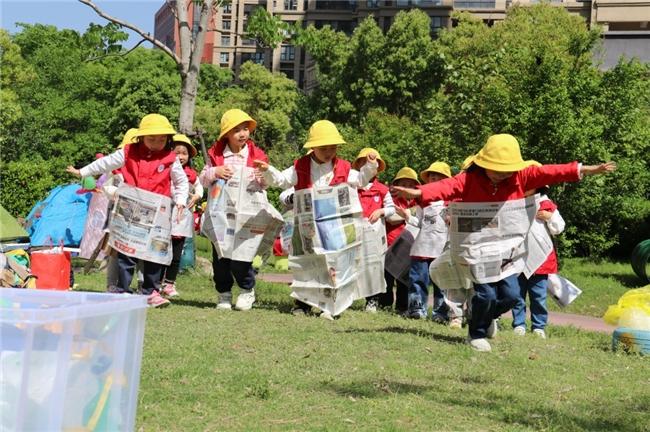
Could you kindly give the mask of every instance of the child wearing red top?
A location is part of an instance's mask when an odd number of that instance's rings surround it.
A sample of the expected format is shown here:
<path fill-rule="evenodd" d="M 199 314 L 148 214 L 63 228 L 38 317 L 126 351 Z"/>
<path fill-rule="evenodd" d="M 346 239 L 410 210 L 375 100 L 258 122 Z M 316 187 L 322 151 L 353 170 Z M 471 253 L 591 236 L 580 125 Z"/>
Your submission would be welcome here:
<path fill-rule="evenodd" d="M 616 164 L 612 162 L 590 166 L 583 165 L 576 162 L 557 165 L 532 166 L 531 162 L 522 159 L 518 142 L 513 136 L 506 134 L 498 134 L 490 137 L 482 149 L 473 157 L 472 164 L 466 171 L 451 178 L 434 183 L 421 186 L 417 189 L 395 188 L 401 196 L 425 201 L 460 199 L 464 202 L 498 202 L 524 198 L 526 191 L 561 182 L 578 181 L 582 175 L 592 175 L 610 172 L 616 170 Z M 513 307 L 520 293 L 516 274 L 494 283 L 474 283 L 475 294 L 472 299 L 472 312 L 469 324 L 469 345 L 477 351 L 491 351 L 491 346 L 486 338 L 493 338 L 497 333 L 496 318 Z"/>

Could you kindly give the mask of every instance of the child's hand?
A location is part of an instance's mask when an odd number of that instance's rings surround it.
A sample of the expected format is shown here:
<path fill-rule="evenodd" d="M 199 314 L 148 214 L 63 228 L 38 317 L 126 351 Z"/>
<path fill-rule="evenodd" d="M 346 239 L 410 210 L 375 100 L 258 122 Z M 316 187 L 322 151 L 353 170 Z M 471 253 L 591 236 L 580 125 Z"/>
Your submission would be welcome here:
<path fill-rule="evenodd" d="M 228 166 L 220 166 L 218 167 L 214 167 L 211 174 L 211 177 L 214 177 L 213 181 L 214 180 L 221 178 L 222 179 L 228 180 L 232 177 L 233 173 L 233 170 Z"/>
<path fill-rule="evenodd" d="M 260 172 L 264 172 L 268 170 L 269 168 L 269 164 L 263 161 L 259 160 L 254 160 L 253 163 L 256 169 L 257 168 Z"/>
<path fill-rule="evenodd" d="M 616 171 L 617 167 L 616 163 L 612 161 L 608 162 L 597 165 L 583 165 L 581 168 L 581 174 L 586 175 L 594 175 L 611 172 Z"/>
<path fill-rule="evenodd" d="M 408 221 L 410 218 L 410 211 L 407 209 L 397 206 L 395 206 L 395 210 L 398 215 L 402 217 L 405 221 Z"/>
<path fill-rule="evenodd" d="M 194 207 L 196 203 L 201 197 L 197 195 L 192 195 L 187 205 L 187 208 L 192 208 Z"/>
<path fill-rule="evenodd" d="M 367 157 L 367 162 L 374 163 L 377 161 L 377 156 L 374 152 L 370 152 Z"/>
<path fill-rule="evenodd" d="M 185 206 L 181 204 L 177 204 L 176 206 L 177 210 L 177 223 L 180 223 L 181 219 L 182 219 L 185 207 Z"/>
<path fill-rule="evenodd" d="M 67 172 L 76 176 L 77 177 L 81 177 L 80 172 L 81 171 L 77 169 L 70 165 L 66 168 L 66 172 Z"/>
<path fill-rule="evenodd" d="M 374 211 L 373 212 L 368 219 L 370 223 L 374 223 L 378 221 L 380 218 L 384 216 L 384 210 L 382 209 L 378 209 Z"/>
<path fill-rule="evenodd" d="M 413 188 L 409 188 L 398 186 L 392 186 L 390 190 L 398 195 L 398 196 L 409 199 L 417 199 L 421 197 L 422 193 L 420 189 Z"/>
<path fill-rule="evenodd" d="M 543 210 L 541 210 L 537 212 L 536 217 L 538 219 L 541 221 L 546 222 L 550 220 L 552 216 L 552 212 L 547 211 Z"/>

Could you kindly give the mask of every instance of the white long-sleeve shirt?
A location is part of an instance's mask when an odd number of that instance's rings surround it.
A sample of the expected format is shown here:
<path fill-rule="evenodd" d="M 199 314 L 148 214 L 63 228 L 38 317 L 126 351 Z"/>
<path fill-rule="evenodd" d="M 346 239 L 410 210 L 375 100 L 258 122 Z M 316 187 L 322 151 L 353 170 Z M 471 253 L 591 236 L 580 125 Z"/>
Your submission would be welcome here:
<path fill-rule="evenodd" d="M 298 177 L 294 166 L 293 165 L 286 169 L 281 171 L 270 165 L 268 170 L 264 172 L 264 180 L 270 186 L 275 186 L 285 190 L 296 185 L 298 181 Z M 310 160 L 310 176 L 313 187 L 325 187 L 329 185 L 334 175 L 332 161 L 320 164 L 312 158 Z M 377 174 L 378 163 L 376 162 L 368 162 L 358 171 L 351 168 L 346 182 L 353 187 L 365 187 Z"/>
<path fill-rule="evenodd" d="M 124 149 L 120 149 L 109 155 L 99 159 L 84 167 L 79 170 L 81 177 L 94 176 L 105 173 L 109 173 L 114 170 L 123 167 L 125 163 Z M 189 189 L 189 181 L 177 157 L 171 168 L 172 200 L 177 204 L 186 205 Z"/>

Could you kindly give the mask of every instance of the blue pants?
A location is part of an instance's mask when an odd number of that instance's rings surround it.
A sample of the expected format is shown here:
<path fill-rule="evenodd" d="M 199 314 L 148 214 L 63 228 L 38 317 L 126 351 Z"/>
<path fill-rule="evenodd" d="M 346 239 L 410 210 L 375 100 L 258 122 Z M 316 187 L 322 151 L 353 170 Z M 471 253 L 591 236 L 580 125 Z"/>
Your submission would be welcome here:
<path fill-rule="evenodd" d="M 525 301 L 527 293 L 530 300 L 530 305 L 532 329 L 544 329 L 547 323 L 548 317 L 546 302 L 548 283 L 548 275 L 532 275 L 530 279 L 526 279 L 522 273 L 519 277 L 520 295 L 516 304 L 512 309 L 513 319 L 513 327 L 521 326 L 525 327 L 526 313 L 526 305 Z"/>
<path fill-rule="evenodd" d="M 117 289 L 109 289 L 114 292 L 121 292 L 132 293 L 130 287 L 136 265 L 140 260 L 118 253 L 117 259 L 118 267 L 118 284 Z M 159 292 L 159 287 L 164 266 L 157 263 L 141 260 L 143 264 L 143 273 L 144 279 L 141 290 L 141 294 L 150 295 L 154 290 Z"/>
<path fill-rule="evenodd" d="M 235 281 L 241 289 L 250 290 L 255 287 L 255 272 L 251 262 L 238 261 L 225 258 L 219 258 L 213 245 L 213 259 L 212 263 L 213 273 L 213 279 L 217 292 L 221 293 L 230 292 Z"/>
<path fill-rule="evenodd" d="M 429 271 L 429 266 L 433 259 L 421 260 L 412 259 L 409 275 L 410 283 L 408 291 L 408 308 L 409 314 L 419 313 L 421 317 L 427 317 L 428 297 L 428 287 L 430 282 Z M 444 300 L 444 296 L 441 290 L 433 283 L 434 302 L 433 303 L 433 314 L 437 314 L 447 317 L 447 309 Z"/>
<path fill-rule="evenodd" d="M 517 279 L 518 275 L 512 275 L 504 279 L 494 283 L 478 284 L 474 284 L 475 293 L 472 299 L 472 311 L 469 326 L 469 335 L 471 339 L 486 338 L 487 330 L 493 320 L 509 310 L 516 304 L 520 294 L 519 284 Z"/>

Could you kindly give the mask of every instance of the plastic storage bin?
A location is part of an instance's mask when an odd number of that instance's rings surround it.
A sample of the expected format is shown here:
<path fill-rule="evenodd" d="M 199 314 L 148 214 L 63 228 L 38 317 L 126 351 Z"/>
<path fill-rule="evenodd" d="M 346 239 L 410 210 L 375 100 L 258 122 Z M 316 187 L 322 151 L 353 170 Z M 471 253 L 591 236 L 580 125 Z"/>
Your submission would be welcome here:
<path fill-rule="evenodd" d="M 632 352 L 644 355 L 650 355 L 650 330 L 644 330 L 620 327 L 613 332 L 613 339 L 612 346 L 613 350 L 617 350 L 619 348 L 627 352 Z"/>
<path fill-rule="evenodd" d="M 12 289 L 0 289 L 0 431 L 130 431 L 134 429 L 146 313 L 146 297 L 123 294 L 110 294 Z"/>

